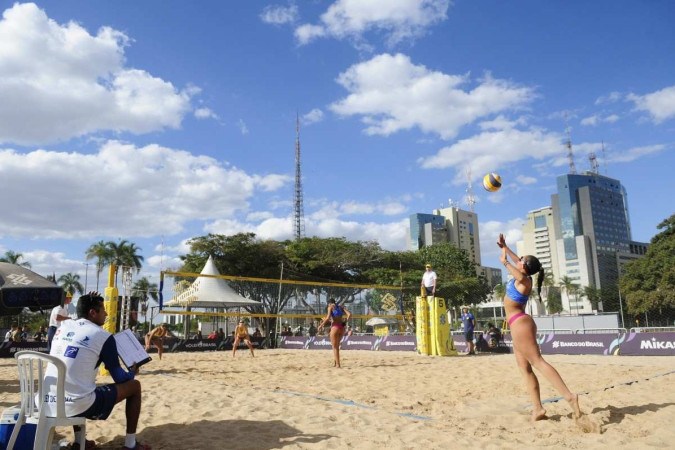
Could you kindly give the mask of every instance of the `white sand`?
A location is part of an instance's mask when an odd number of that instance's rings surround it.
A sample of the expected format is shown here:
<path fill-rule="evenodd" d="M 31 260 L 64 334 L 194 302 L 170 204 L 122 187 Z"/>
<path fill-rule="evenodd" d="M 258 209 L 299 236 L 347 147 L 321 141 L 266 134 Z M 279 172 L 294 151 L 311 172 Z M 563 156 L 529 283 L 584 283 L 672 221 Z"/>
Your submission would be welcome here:
<path fill-rule="evenodd" d="M 565 401 L 546 403 L 549 420 L 535 423 L 529 422 L 528 397 L 512 355 L 479 355 L 472 357 L 429 357 L 407 352 L 343 351 L 343 369 L 333 369 L 331 351 L 295 350 L 259 350 L 254 359 L 245 351 L 239 351 L 235 360 L 229 352 L 181 353 L 165 354 L 162 361 L 155 360 L 144 367 L 139 377 L 143 385 L 143 409 L 138 431 L 139 439 L 152 445 L 154 449 L 193 449 L 354 448 L 358 449 L 467 448 L 501 449 L 506 448 L 675 448 L 675 357 L 548 356 L 573 391 L 581 393 L 580 404 L 587 416 L 575 422 Z M 88 421 L 87 438 L 96 440 L 102 450 L 122 447 L 125 430 L 124 406 L 119 404 L 106 422 Z M 0 409 L 19 403 L 14 359 L 1 359 L 0 364 Z M 542 399 L 557 398 L 557 394 L 541 376 Z M 72 430 L 59 428 L 58 436 L 72 438 Z M 111 382 L 109 378 L 100 377 L 99 383 Z"/>

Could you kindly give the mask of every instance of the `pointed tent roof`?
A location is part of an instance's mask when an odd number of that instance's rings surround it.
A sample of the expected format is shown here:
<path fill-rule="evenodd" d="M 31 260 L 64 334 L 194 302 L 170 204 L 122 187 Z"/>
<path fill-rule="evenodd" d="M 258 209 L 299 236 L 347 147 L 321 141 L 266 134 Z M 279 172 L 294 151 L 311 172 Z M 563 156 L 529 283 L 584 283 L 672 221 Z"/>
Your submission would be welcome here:
<path fill-rule="evenodd" d="M 45 309 L 50 309 L 60 304 L 64 296 L 64 291 L 61 287 L 32 271 L 24 267 L 10 263 L 0 262 L 0 315 L 10 315 L 19 314 L 25 306 L 34 311 Z"/>
<path fill-rule="evenodd" d="M 261 303 L 244 297 L 236 293 L 227 283 L 225 279 L 212 277 L 197 277 L 190 287 L 169 301 L 167 305 L 171 307 L 180 306 L 195 308 L 220 308 L 261 305 Z M 220 275 L 210 255 L 201 273 L 203 275 Z"/>

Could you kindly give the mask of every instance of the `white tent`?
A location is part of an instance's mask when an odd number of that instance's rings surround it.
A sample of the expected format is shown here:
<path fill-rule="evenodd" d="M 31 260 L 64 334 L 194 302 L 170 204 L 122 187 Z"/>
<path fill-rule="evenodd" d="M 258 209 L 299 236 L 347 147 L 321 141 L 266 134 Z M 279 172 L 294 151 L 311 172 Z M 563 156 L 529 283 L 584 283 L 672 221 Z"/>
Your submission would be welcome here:
<path fill-rule="evenodd" d="M 236 293 L 227 283 L 225 279 L 212 277 L 197 277 L 190 287 L 176 296 L 168 302 L 166 306 L 171 307 L 210 308 L 222 308 L 261 305 L 261 303 L 244 297 Z M 201 275 L 220 275 L 211 257 L 210 256 L 201 272 Z"/>

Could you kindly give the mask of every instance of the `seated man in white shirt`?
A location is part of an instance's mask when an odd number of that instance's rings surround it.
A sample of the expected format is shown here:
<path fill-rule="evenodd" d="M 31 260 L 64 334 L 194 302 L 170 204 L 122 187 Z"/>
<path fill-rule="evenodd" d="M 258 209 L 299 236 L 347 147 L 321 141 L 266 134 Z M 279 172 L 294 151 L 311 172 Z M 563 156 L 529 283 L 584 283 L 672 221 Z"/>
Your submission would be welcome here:
<path fill-rule="evenodd" d="M 77 306 L 78 319 L 64 321 L 56 332 L 52 342 L 50 354 L 62 360 L 66 366 L 66 414 L 71 417 L 77 416 L 95 420 L 106 420 L 116 403 L 126 400 L 126 409 L 127 431 L 124 449 L 150 450 L 149 446 L 137 443 L 135 435 L 141 408 L 141 383 L 133 378 L 139 369 L 133 365 L 128 373 L 120 365 L 116 342 L 112 334 L 101 328 L 107 316 L 102 297 L 96 292 L 91 292 L 80 297 Z M 116 383 L 96 387 L 96 375 L 102 362 Z M 53 383 L 56 373 L 56 368 L 51 365 L 47 369 L 45 383 L 53 382 L 48 388 L 50 393 L 56 394 L 56 387 Z M 45 404 L 47 415 L 55 415 L 55 403 Z M 74 449 L 78 448 L 79 427 L 74 427 L 76 435 Z M 87 441 L 87 449 L 95 447 L 94 441 Z"/>

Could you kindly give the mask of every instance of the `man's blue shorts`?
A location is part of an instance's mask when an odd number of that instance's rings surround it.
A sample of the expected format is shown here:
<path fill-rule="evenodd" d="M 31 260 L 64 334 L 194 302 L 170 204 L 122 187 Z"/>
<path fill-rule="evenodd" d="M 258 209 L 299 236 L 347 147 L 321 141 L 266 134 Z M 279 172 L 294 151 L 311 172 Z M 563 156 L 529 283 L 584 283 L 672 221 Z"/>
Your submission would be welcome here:
<path fill-rule="evenodd" d="M 469 341 L 473 341 L 474 337 L 474 331 L 472 328 L 470 331 L 466 331 L 464 332 L 464 336 L 467 342 Z"/>
<path fill-rule="evenodd" d="M 94 402 L 89 409 L 77 416 L 79 417 L 84 417 L 91 420 L 106 420 L 112 411 L 116 403 L 117 395 L 117 388 L 113 383 L 108 385 L 100 386 L 96 388 L 95 393 L 96 397 Z"/>

